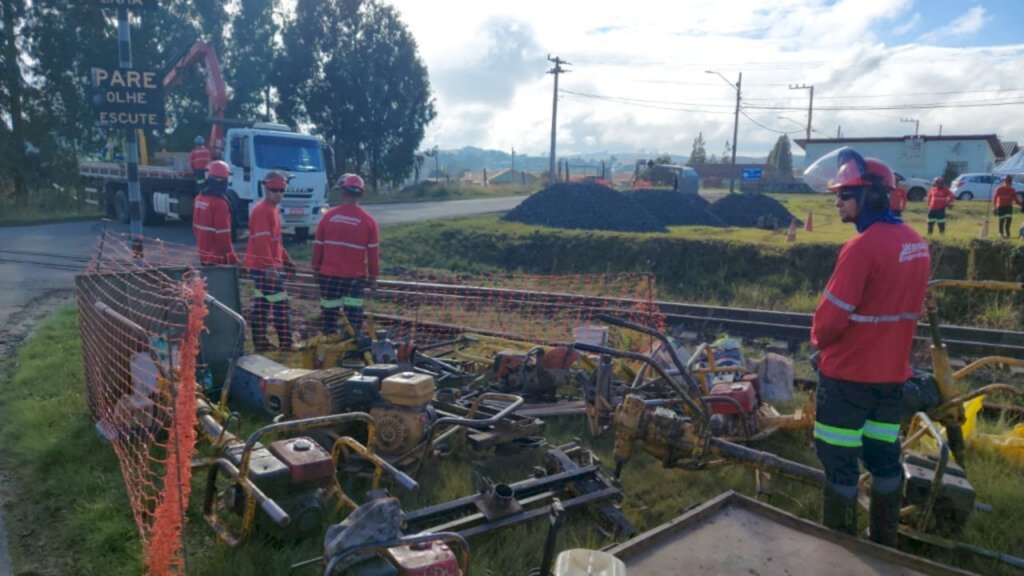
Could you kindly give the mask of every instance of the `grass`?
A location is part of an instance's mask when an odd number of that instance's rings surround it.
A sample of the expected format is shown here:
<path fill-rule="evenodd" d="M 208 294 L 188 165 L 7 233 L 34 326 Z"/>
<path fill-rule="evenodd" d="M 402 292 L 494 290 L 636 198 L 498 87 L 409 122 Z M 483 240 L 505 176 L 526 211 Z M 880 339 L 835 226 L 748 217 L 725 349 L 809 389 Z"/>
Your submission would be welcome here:
<path fill-rule="evenodd" d="M 494 185 L 486 186 L 453 182 L 438 183 L 424 182 L 414 186 L 405 188 L 397 192 L 385 194 L 370 193 L 363 199 L 362 204 L 374 204 L 408 202 L 424 202 L 478 198 L 484 198 L 503 197 L 529 194 L 538 190 L 542 186 L 536 185 Z"/>
<path fill-rule="evenodd" d="M 0 456 L 5 476 L 5 489 L 15 495 L 5 509 L 15 573 L 44 575 L 71 574 L 120 576 L 141 573 L 138 538 L 114 453 L 94 432 L 85 408 L 76 312 L 69 307 L 42 323 L 35 335 L 2 368 L 4 394 L 0 398 Z M 623 510 L 639 530 L 649 529 L 682 513 L 687 508 L 730 488 L 751 495 L 754 489 L 753 472 L 735 466 L 705 473 L 662 469 L 657 461 L 640 453 L 639 447 L 623 471 Z M 286 574 L 292 563 L 320 555 L 320 543 L 312 540 L 297 544 L 274 543 L 258 536 L 236 552 L 217 544 L 198 512 L 202 474 L 195 483 L 186 534 L 189 575 Z M 972 453 L 969 470 L 980 500 L 995 506 L 995 514 L 974 513 L 962 538 L 970 544 L 1024 556 L 1024 504 L 1019 491 L 1024 472 L 992 456 Z M 497 482 L 521 480 L 539 459 L 524 455 L 515 459 L 495 458 L 437 460 L 427 463 L 420 492 L 412 494 L 397 493 L 408 510 L 475 492 L 475 476 L 485 476 Z M 539 563 L 547 523 L 538 522 L 472 539 L 473 567 L 476 574 L 522 574 Z M 580 418 L 548 419 L 547 437 L 552 445 L 580 437 L 610 466 L 613 440 L 609 435 L 589 439 Z M 819 513 L 817 491 L 779 479 L 772 504 L 804 517 L 815 519 Z M 559 536 L 559 550 L 576 546 L 597 547 L 609 543 L 584 516 L 574 513 Z M 816 464 L 805 433 L 781 433 L 756 446 L 799 462 Z M 999 565 L 932 549 L 921 549 L 918 553 L 986 574 L 1012 574 Z M 245 429 L 259 425 L 251 420 Z"/>
<path fill-rule="evenodd" d="M 89 220 L 96 219 L 103 214 L 93 206 L 86 206 L 81 209 L 60 209 L 54 210 L 39 208 L 17 208 L 12 205 L 0 207 L 0 226 L 15 226 L 39 224 L 53 222 L 77 220 Z"/>

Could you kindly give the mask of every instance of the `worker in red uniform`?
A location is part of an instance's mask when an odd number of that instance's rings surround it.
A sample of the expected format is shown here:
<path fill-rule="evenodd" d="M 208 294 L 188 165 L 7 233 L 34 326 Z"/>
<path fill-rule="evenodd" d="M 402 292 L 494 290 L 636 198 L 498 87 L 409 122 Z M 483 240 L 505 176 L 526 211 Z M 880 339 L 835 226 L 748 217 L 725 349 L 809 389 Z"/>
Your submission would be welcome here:
<path fill-rule="evenodd" d="M 908 201 L 907 191 L 900 185 L 902 181 L 898 180 L 889 197 L 889 207 L 891 212 L 898 217 L 902 217 L 902 213 L 905 209 Z"/>
<path fill-rule="evenodd" d="M 1024 207 L 1013 185 L 1013 181 L 1012 176 L 1008 175 L 1004 179 L 1004 183 L 996 189 L 993 199 L 994 213 L 999 218 L 999 224 L 1000 236 L 1009 240 L 1012 223 L 1013 204 Z"/>
<path fill-rule="evenodd" d="M 194 141 L 195 145 L 189 155 L 190 168 L 193 170 L 200 192 L 205 184 L 207 168 L 211 160 L 211 152 L 204 144 L 204 140 L 202 136 L 196 136 Z"/>
<path fill-rule="evenodd" d="M 928 235 L 932 234 L 934 225 L 937 224 L 940 234 L 944 234 L 946 219 L 946 210 L 952 207 L 955 200 L 955 196 L 947 186 L 942 177 L 936 177 L 933 181 L 933 185 L 929 192 L 927 200 L 929 210 L 927 218 L 928 230 Z"/>
<path fill-rule="evenodd" d="M 901 496 L 901 471 L 899 433 L 903 384 L 912 374 L 909 358 L 917 321 L 922 309 L 930 273 L 930 249 L 917 232 L 891 213 L 888 196 L 895 184 L 893 171 L 879 159 L 865 158 L 851 148 L 841 148 L 815 163 L 807 172 L 832 172 L 826 188 L 837 195 L 835 203 L 842 221 L 855 224 L 858 234 L 842 247 L 834 270 L 812 319 L 811 343 L 818 351 L 819 377 L 814 434 L 816 453 L 826 472 L 823 505 L 823 524 L 834 529 L 855 534 L 859 469 L 860 459 L 871 474 L 870 539 L 888 546 L 896 546 Z M 823 178 L 806 178 L 818 182 Z"/>
<path fill-rule="evenodd" d="M 222 161 L 215 161 L 209 164 L 209 184 L 201 189 L 202 193 L 194 200 L 192 222 L 201 264 L 207 265 L 238 264 L 238 259 L 231 241 L 231 213 L 227 198 L 227 185 L 230 172 L 228 165 Z"/>
<path fill-rule="evenodd" d="M 280 349 L 290 349 L 294 344 L 291 332 L 289 302 L 284 286 L 285 276 L 294 276 L 295 265 L 283 246 L 281 221 L 278 207 L 282 200 L 287 186 L 287 175 L 277 171 L 270 171 L 263 181 L 264 199 L 253 207 L 249 220 L 249 235 L 245 263 L 255 284 L 256 291 L 251 312 L 251 319 L 254 347 L 257 352 L 272 350 L 273 346 L 268 336 L 268 316 L 272 316 Z"/>
<path fill-rule="evenodd" d="M 320 221 L 315 236 L 312 263 L 320 288 L 321 300 L 322 332 L 327 335 L 337 332 L 339 309 L 343 309 L 349 324 L 355 332 L 350 337 L 358 336 L 361 332 L 364 315 L 362 296 L 368 284 L 374 290 L 380 269 L 379 250 L 379 230 L 376 220 L 358 205 L 365 192 L 365 186 L 362 178 L 355 174 L 343 174 L 335 186 L 341 191 L 341 203 L 327 212 Z"/>

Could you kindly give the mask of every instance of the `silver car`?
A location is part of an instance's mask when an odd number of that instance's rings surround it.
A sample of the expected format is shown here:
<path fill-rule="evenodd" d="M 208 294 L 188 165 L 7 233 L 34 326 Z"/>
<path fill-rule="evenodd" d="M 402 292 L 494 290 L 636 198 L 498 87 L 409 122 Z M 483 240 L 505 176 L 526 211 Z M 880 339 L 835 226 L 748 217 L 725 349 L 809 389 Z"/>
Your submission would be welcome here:
<path fill-rule="evenodd" d="M 959 200 L 970 200 L 974 199 L 985 200 L 990 200 L 996 190 L 1002 183 L 1004 176 L 1000 176 L 990 173 L 967 173 L 959 176 L 952 182 L 950 189 Z M 1024 175 L 1014 176 L 1013 184 L 1020 197 L 1024 189 L 1024 183 L 1016 179 L 1024 177 Z"/>

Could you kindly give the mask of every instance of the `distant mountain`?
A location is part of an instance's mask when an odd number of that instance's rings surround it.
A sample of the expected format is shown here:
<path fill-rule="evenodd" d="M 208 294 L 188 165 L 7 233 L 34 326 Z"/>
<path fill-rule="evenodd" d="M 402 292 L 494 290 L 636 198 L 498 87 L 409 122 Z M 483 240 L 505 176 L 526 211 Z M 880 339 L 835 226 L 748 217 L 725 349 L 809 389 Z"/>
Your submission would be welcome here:
<path fill-rule="evenodd" d="M 454 178 L 465 172 L 481 172 L 486 169 L 492 175 L 513 168 L 533 173 L 546 173 L 549 168 L 549 157 L 515 153 L 514 159 L 512 152 L 467 146 L 456 150 L 439 150 L 437 158 L 425 158 L 421 177 L 435 177 L 435 170 Z M 601 152 L 559 156 L 560 161 L 567 162 L 572 173 L 584 175 L 600 175 L 603 161 L 606 173 L 633 172 L 637 161 L 669 155 L 675 164 L 686 164 L 688 157 L 680 154 L 659 152 Z M 764 163 L 767 157 L 754 157 L 737 155 L 736 163 Z M 802 169 L 804 157 L 793 154 L 794 169 Z"/>

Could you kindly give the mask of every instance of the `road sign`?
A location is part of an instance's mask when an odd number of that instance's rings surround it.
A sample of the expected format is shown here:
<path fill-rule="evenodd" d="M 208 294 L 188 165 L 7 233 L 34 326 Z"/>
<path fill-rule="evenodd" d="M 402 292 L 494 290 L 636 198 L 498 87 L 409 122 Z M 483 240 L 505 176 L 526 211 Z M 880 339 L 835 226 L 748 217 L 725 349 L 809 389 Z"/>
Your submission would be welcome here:
<path fill-rule="evenodd" d="M 162 131 L 165 125 L 164 94 L 162 83 L 158 72 L 128 69 L 91 68 L 91 79 L 93 103 L 97 125 L 101 127 L 154 130 Z"/>
<path fill-rule="evenodd" d="M 753 168 L 751 169 L 743 169 L 741 173 L 741 180 L 760 180 L 762 176 L 762 169 L 758 168 Z"/>

